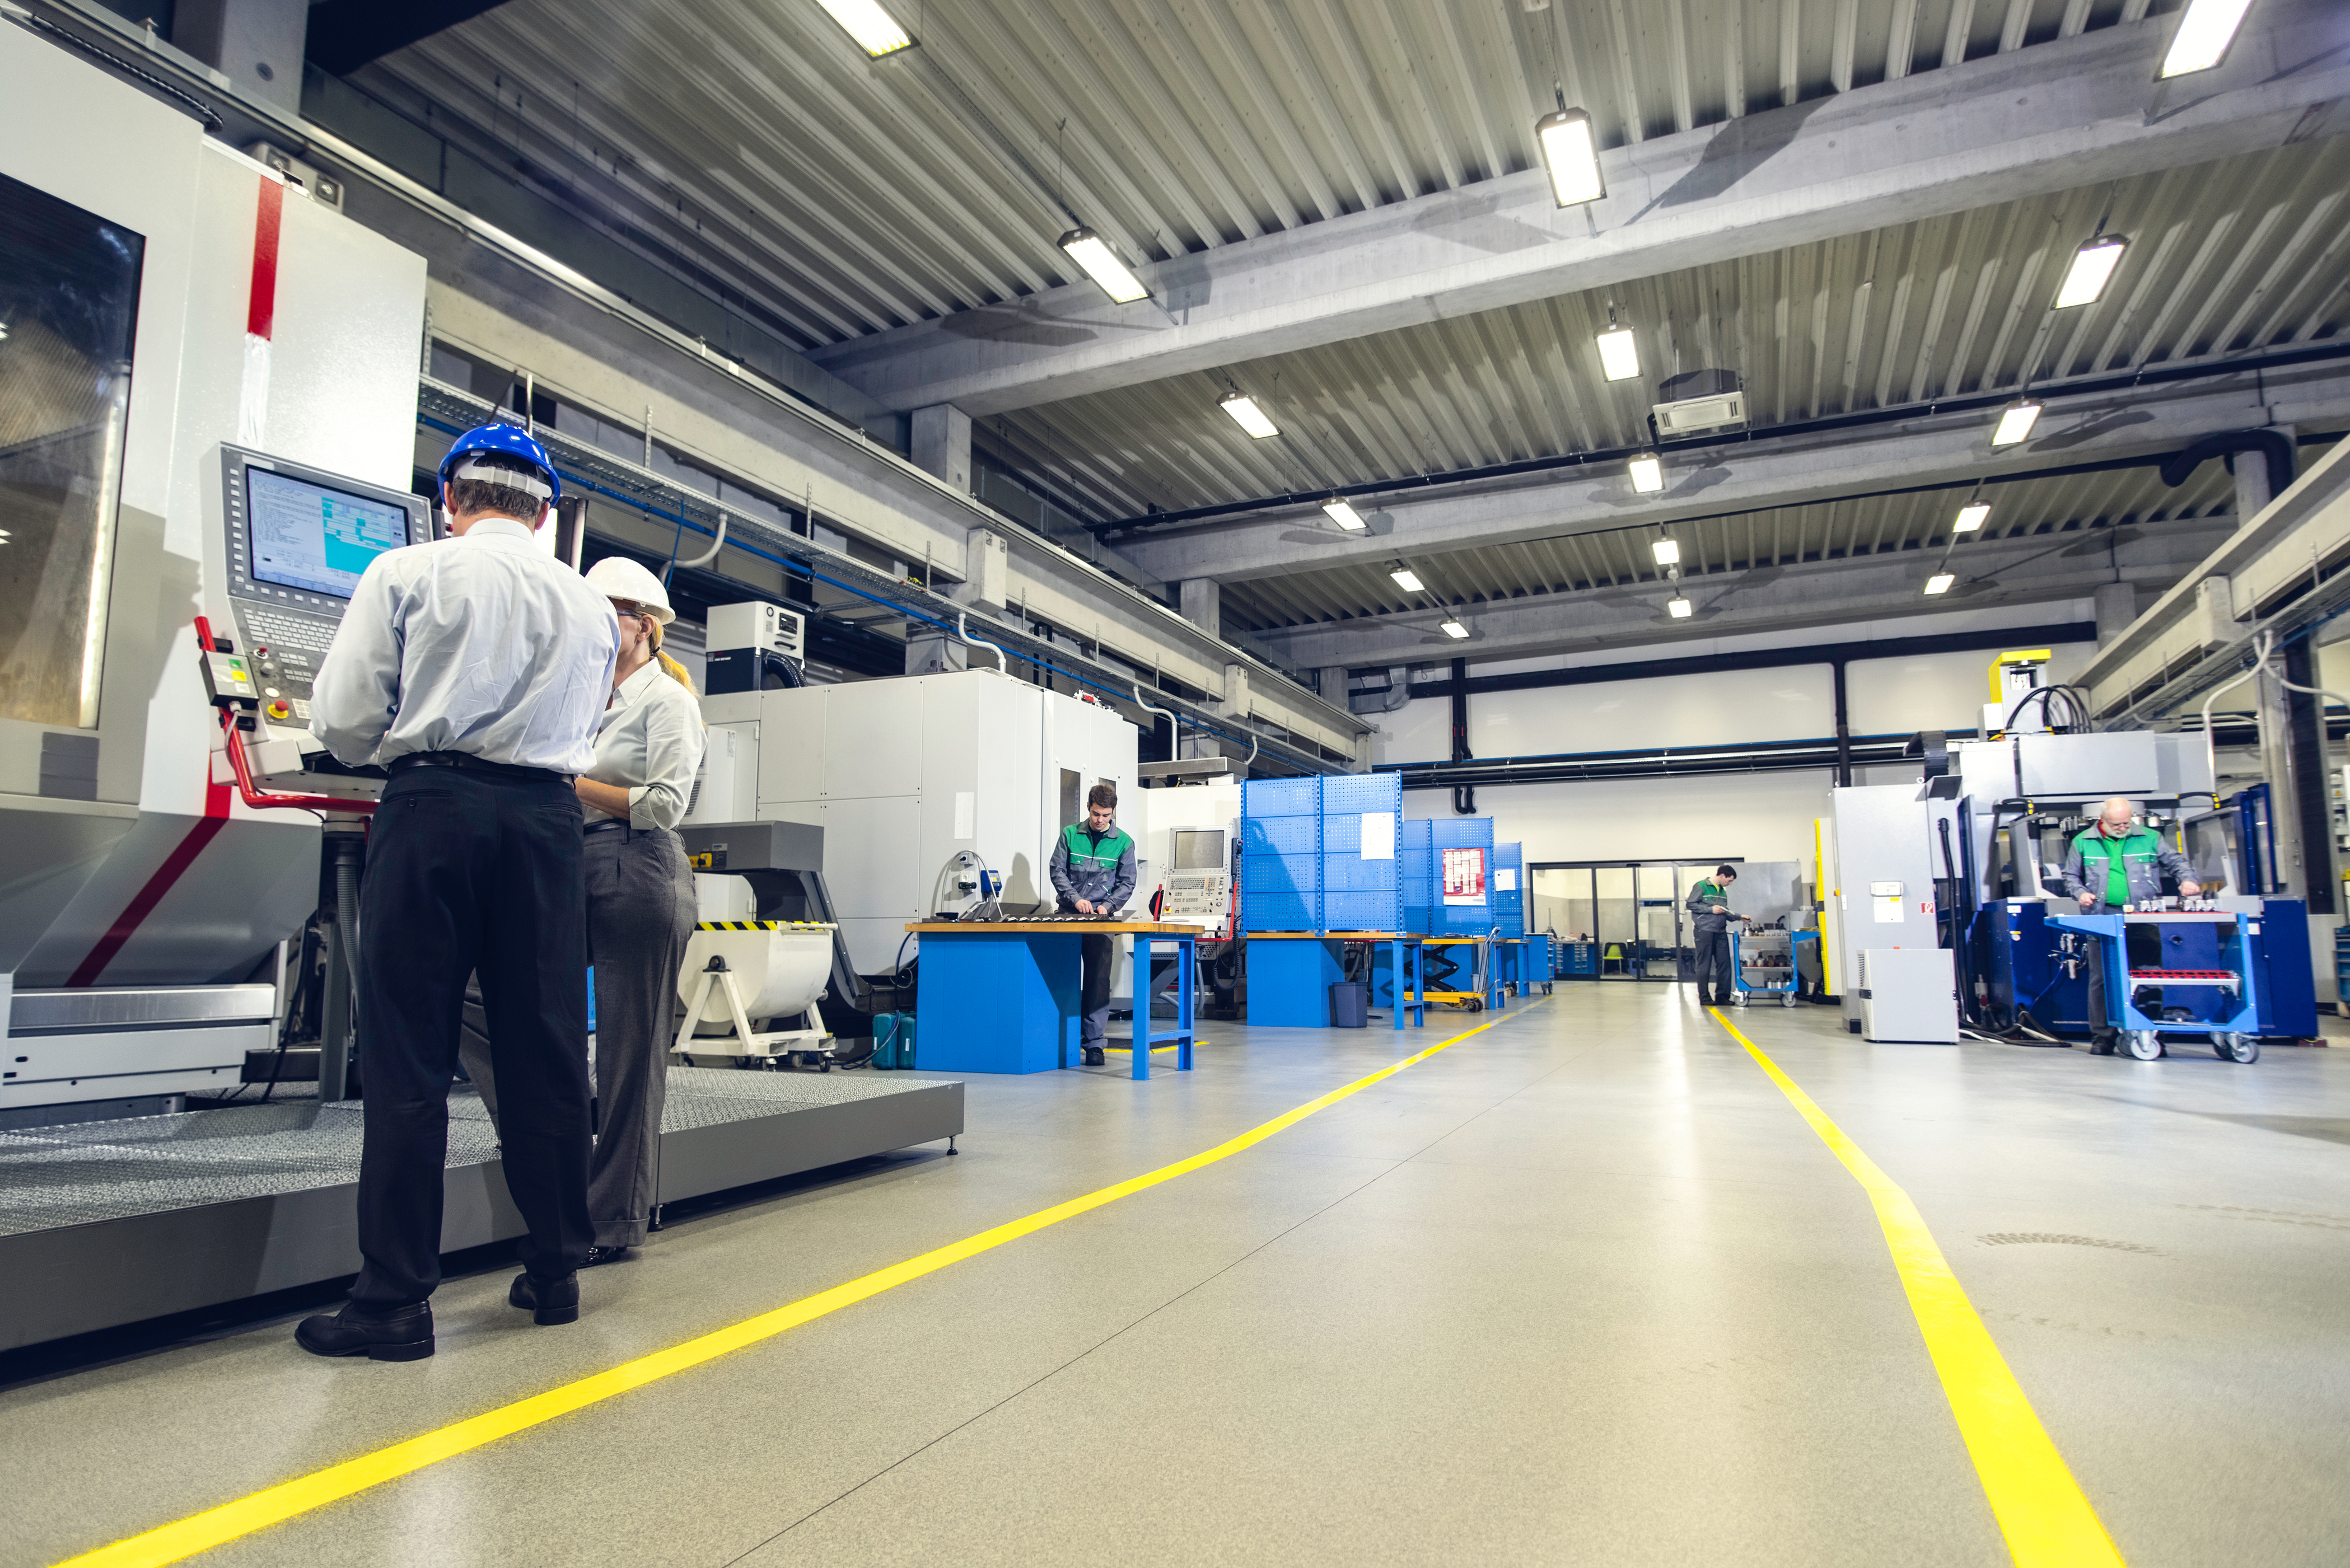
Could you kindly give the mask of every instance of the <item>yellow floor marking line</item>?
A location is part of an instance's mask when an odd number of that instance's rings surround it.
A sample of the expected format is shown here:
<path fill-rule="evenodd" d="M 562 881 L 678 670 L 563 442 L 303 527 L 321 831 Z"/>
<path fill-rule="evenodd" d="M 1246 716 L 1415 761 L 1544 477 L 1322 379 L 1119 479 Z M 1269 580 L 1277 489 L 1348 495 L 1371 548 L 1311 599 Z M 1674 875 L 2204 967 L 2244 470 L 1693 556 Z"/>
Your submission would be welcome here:
<path fill-rule="evenodd" d="M 1498 1016 L 1344 1085 L 1193 1156 L 982 1232 L 691 1341 L 67 1560 L 59 1568 L 153 1568 L 178 1561 L 770 1338 L 953 1264 L 1232 1157 L 1503 1021 Z"/>
<path fill-rule="evenodd" d="M 1707 1010 L 1741 1044 L 1870 1197 L 1901 1282 L 1967 1448 L 2018 1568 L 2120 1568 L 2123 1559 L 2062 1458 L 1908 1193 L 1887 1177 L 1783 1071 L 1718 1009 Z"/>

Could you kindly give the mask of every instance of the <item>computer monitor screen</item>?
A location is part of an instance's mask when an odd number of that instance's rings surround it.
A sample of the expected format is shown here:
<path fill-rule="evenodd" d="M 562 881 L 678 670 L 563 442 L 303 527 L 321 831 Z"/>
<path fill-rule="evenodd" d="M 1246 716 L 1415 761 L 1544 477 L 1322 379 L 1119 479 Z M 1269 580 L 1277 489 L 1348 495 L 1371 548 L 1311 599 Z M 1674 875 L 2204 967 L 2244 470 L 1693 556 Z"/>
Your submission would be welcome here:
<path fill-rule="evenodd" d="M 1223 829 L 1209 830 L 1177 830 L 1174 835 L 1175 868 L 1179 870 L 1225 870 L 1226 864 Z"/>
<path fill-rule="evenodd" d="M 400 506 L 249 465 L 244 474 L 251 575 L 254 580 L 348 599 L 369 564 L 385 551 L 409 544 L 409 513 Z"/>

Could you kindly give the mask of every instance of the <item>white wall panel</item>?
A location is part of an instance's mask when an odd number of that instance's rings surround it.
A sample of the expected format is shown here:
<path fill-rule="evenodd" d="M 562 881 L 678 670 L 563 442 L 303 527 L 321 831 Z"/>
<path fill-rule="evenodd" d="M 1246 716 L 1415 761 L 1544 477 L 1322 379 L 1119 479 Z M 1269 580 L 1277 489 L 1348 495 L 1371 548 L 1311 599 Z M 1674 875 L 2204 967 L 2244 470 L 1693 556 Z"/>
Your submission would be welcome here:
<path fill-rule="evenodd" d="M 1494 817 L 1496 842 L 1522 842 L 1527 862 L 1570 860 L 1632 860 L 1734 856 L 1752 860 L 1795 860 L 1809 865 L 1813 855 L 1813 820 L 1825 811 L 1831 774 L 1824 771 L 1484 787 L 1476 790 L 1477 814 Z M 1449 791 L 1408 791 L 1403 797 L 1407 818 L 1451 816 Z"/>
<path fill-rule="evenodd" d="M 1982 707 L 1991 698 L 1989 670 L 1997 650 L 1980 650 L 1856 661 L 1847 664 L 1847 698 L 1850 729 L 1855 735 L 1908 733 L 1926 729 L 1973 729 L 1981 723 Z M 2050 680 L 2070 680 L 2095 651 L 2095 644 L 2084 642 L 2054 647 Z"/>
<path fill-rule="evenodd" d="M 1672 746 L 1701 746 L 1832 735 L 1832 687 L 1827 665 L 1585 684 L 1479 695 L 1471 698 L 1470 744 L 1476 756 L 1491 758 Z M 1379 762 L 1442 761 L 1450 755 L 1450 700 L 1416 698 L 1403 711 L 1385 718 Z"/>

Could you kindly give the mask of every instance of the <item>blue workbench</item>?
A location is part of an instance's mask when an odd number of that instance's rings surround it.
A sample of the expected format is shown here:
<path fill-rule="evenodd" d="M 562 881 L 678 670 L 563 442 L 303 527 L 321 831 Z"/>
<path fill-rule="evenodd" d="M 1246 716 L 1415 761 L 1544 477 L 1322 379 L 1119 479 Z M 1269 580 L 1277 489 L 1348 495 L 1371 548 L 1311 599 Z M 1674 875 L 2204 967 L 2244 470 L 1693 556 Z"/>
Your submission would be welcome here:
<path fill-rule="evenodd" d="M 1387 949 L 1388 974 L 1403 976 L 1402 997 L 1393 1007 L 1393 1029 L 1402 1030 L 1407 1011 L 1413 1014 L 1413 1027 L 1424 1027 L 1425 1007 L 1419 961 L 1420 938 L 1414 934 L 1388 931 L 1326 933 L 1253 933 L 1248 937 L 1247 1022 L 1253 1027 L 1331 1027 L 1330 987 L 1345 980 L 1340 950 L 1345 943 L 1358 942 Z M 1372 1005 L 1378 1005 L 1377 964 L 1374 961 Z"/>
<path fill-rule="evenodd" d="M 1135 994 L 1132 1078 L 1149 1079 L 1153 1046 L 1175 1044 L 1178 1071 L 1191 1071 L 1195 1033 L 1192 1012 L 1196 926 L 1130 921 L 1007 921 L 1000 922 L 917 922 L 905 929 L 920 936 L 917 1004 L 922 1070 L 947 1073 L 1029 1074 L 1070 1066 L 1080 1058 L 1081 938 L 1095 934 L 1134 937 Z M 1176 1027 L 1154 1032 L 1149 1016 L 1151 950 L 1159 945 L 1174 948 L 1178 965 Z"/>

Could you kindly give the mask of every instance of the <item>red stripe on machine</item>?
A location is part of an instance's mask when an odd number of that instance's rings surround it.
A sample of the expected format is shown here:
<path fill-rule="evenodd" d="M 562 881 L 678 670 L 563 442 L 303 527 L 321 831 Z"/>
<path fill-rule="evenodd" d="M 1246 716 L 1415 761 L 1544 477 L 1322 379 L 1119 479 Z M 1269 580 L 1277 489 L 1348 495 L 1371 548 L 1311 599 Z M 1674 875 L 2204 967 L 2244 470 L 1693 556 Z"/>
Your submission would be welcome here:
<path fill-rule="evenodd" d="M 230 816 L 231 788 L 208 782 L 204 812 L 68 978 L 68 987 L 93 985 L 109 964 L 213 837 L 226 826 Z"/>
<path fill-rule="evenodd" d="M 248 311 L 247 332 L 265 340 L 272 337 L 274 327 L 275 294 L 284 192 L 283 184 L 273 177 L 261 179 Z"/>

